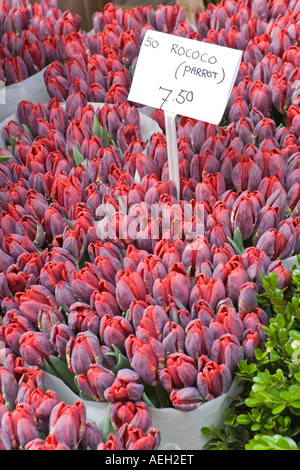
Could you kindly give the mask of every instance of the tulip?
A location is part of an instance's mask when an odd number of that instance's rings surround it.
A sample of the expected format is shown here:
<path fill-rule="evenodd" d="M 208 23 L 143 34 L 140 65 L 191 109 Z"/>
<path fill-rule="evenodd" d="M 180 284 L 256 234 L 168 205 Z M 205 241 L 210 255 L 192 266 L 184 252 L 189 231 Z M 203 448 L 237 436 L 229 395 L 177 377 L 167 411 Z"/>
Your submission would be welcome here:
<path fill-rule="evenodd" d="M 191 307 L 191 312 L 192 318 L 198 318 L 203 326 L 209 326 L 210 322 L 214 316 L 215 311 L 211 307 L 209 303 L 203 300 L 199 300 L 198 302 L 193 304 Z"/>
<path fill-rule="evenodd" d="M 191 244 L 187 245 L 182 254 L 182 263 L 187 269 L 191 266 L 195 269 L 199 268 L 202 262 L 212 259 L 211 254 L 210 247 L 207 239 L 202 236 L 197 236 Z"/>
<path fill-rule="evenodd" d="M 63 323 L 65 321 L 64 317 L 60 311 L 51 307 L 44 307 L 39 310 L 37 318 L 37 325 L 38 329 L 42 332 L 50 339 L 51 330 L 54 325 L 59 322 Z"/>
<path fill-rule="evenodd" d="M 87 422 L 86 425 L 85 432 L 83 436 L 80 444 L 80 448 L 83 450 L 97 450 L 98 445 L 103 442 L 103 438 L 102 434 L 95 424 L 93 423 Z"/>
<path fill-rule="evenodd" d="M 90 397 L 96 401 L 106 401 L 104 396 L 105 390 L 112 386 L 115 380 L 115 376 L 113 372 L 102 365 L 97 363 L 95 363 L 90 365 L 86 373 L 87 374 L 78 374 L 76 378 L 77 385 L 80 389 L 85 395 Z"/>
<path fill-rule="evenodd" d="M 116 298 L 119 305 L 122 311 L 126 311 L 128 309 L 132 299 L 144 300 L 147 293 L 146 287 L 142 278 L 140 274 L 133 271 L 129 266 L 124 270 L 120 270 L 117 277 L 116 292 Z"/>
<path fill-rule="evenodd" d="M 4 403 L 8 411 L 12 411 L 14 409 L 18 391 L 18 384 L 16 379 L 12 371 L 7 368 L 3 366 L 0 369 L 0 394 L 4 401 Z"/>
<path fill-rule="evenodd" d="M 118 431 L 118 436 L 120 440 L 123 445 L 125 450 L 157 450 L 159 446 L 160 442 L 160 433 L 157 429 L 151 428 L 146 434 L 139 428 L 133 428 L 129 423 L 124 423 Z"/>
<path fill-rule="evenodd" d="M 187 355 L 182 352 L 177 352 L 168 354 L 166 361 L 166 367 L 160 372 L 159 377 L 160 382 L 165 389 L 170 392 L 174 389 L 178 389 L 187 387 L 191 387 L 195 385 L 197 374 L 197 370 L 195 366 L 195 362 L 193 358 Z"/>
<path fill-rule="evenodd" d="M 277 284 L 278 289 L 283 289 L 287 287 L 290 283 L 291 279 L 291 271 L 283 267 L 282 264 L 281 260 L 276 260 L 271 263 L 268 268 L 267 273 L 268 275 L 270 272 L 274 272 L 277 276 L 278 282 L 278 286 Z"/>
<path fill-rule="evenodd" d="M 51 329 L 50 336 L 50 341 L 53 347 L 59 358 L 66 360 L 66 349 L 68 341 L 72 336 L 75 339 L 76 334 L 69 326 L 64 323 L 57 322 Z"/>
<path fill-rule="evenodd" d="M 74 295 L 73 292 L 71 285 L 68 282 L 61 280 L 56 284 L 54 294 L 56 303 L 61 306 L 64 310 L 68 312 L 70 310 L 70 306 L 75 303 L 76 303 L 77 300 Z"/>
<path fill-rule="evenodd" d="M 163 337 L 162 341 L 165 351 L 169 354 L 177 352 L 183 352 L 184 348 L 185 336 L 184 328 L 179 324 L 171 321 L 167 321 L 163 329 L 162 337 Z"/>
<path fill-rule="evenodd" d="M 144 341 L 148 341 L 150 337 L 155 337 L 158 341 L 162 341 L 163 337 L 163 332 L 165 325 L 168 321 L 168 317 L 164 309 L 158 305 L 149 305 L 144 311 L 143 316 L 137 326 L 136 331 L 136 336 Z"/>
<path fill-rule="evenodd" d="M 128 423 L 133 428 L 137 428 L 141 429 L 145 434 L 153 422 L 147 406 L 144 402 L 140 401 L 135 402 L 131 401 L 127 401 L 123 402 L 118 401 L 111 404 L 109 411 L 109 415 L 113 426 L 115 430 L 120 429 L 123 424 Z"/>
<path fill-rule="evenodd" d="M 113 403 L 118 401 L 125 402 L 129 400 L 132 401 L 139 401 L 141 398 L 144 390 L 144 386 L 141 382 L 141 380 L 138 373 L 130 369 L 122 369 L 119 370 L 115 379 L 111 386 L 106 389 L 104 393 L 106 400 Z"/>
<path fill-rule="evenodd" d="M 203 354 L 208 354 L 214 340 L 213 336 L 209 328 L 202 325 L 200 319 L 195 319 L 190 322 L 187 326 L 186 331 L 185 344 L 185 348 L 188 354 L 196 360 Z"/>
<path fill-rule="evenodd" d="M 226 305 L 222 305 L 224 306 L 220 306 L 217 312 L 215 320 L 223 324 L 225 333 L 233 334 L 238 340 L 241 340 L 244 329 L 242 319 L 242 315 L 233 308 Z"/>
<path fill-rule="evenodd" d="M 104 344 L 111 347 L 113 345 L 117 347 L 120 351 L 125 352 L 125 348 L 124 343 L 127 337 L 131 334 L 133 334 L 133 328 L 130 322 L 125 318 L 117 316 L 111 317 L 107 314 L 101 318 L 100 325 L 99 334 L 102 344 Z"/>
<path fill-rule="evenodd" d="M 38 437 L 35 414 L 32 406 L 26 403 L 19 403 L 12 412 L 8 412 L 3 415 L 1 422 L 1 428 L 9 437 L 11 444 L 12 450 L 22 450 L 28 442 Z"/>
<path fill-rule="evenodd" d="M 211 346 L 210 353 L 210 358 L 220 364 L 225 364 L 233 374 L 235 370 L 239 361 L 243 359 L 243 356 L 240 344 L 236 336 L 229 333 L 226 333 L 219 338 L 215 339 Z"/>
<path fill-rule="evenodd" d="M 258 308 L 254 310 L 256 311 L 250 313 L 246 315 L 243 321 L 244 327 L 243 341 L 247 331 L 258 332 L 260 337 L 261 341 L 265 342 L 267 337 L 266 332 L 264 327 L 267 327 L 269 323 L 268 318 L 265 312 Z"/>
<path fill-rule="evenodd" d="M 174 408 L 180 411 L 191 411 L 197 409 L 203 400 L 201 396 L 197 387 L 191 386 L 193 387 L 187 387 L 180 389 L 175 389 L 171 391 L 170 396 L 170 400 Z"/>
<path fill-rule="evenodd" d="M 199 359 L 198 364 L 197 387 L 202 397 L 206 400 L 211 400 L 219 396 L 228 391 L 231 385 L 232 379 L 231 372 L 226 364 L 219 363 L 205 356 L 201 356 Z"/>
<path fill-rule="evenodd" d="M 43 307 L 47 307 L 49 306 L 57 310 L 58 306 L 56 303 L 55 298 L 51 291 L 45 287 L 41 285 L 32 285 L 27 291 L 23 293 L 21 292 L 16 294 L 19 302 L 20 308 L 21 313 L 30 321 L 35 324 L 37 321 L 39 310 Z"/>
<path fill-rule="evenodd" d="M 174 263 L 182 261 L 181 260 L 181 255 L 177 248 L 169 242 L 164 240 L 160 240 L 155 246 L 154 250 L 154 254 L 160 257 L 167 270 L 168 270 L 172 267 Z"/>
<path fill-rule="evenodd" d="M 269 256 L 271 260 L 281 259 L 292 255 L 294 248 L 295 240 L 295 236 L 292 235 L 287 241 L 283 233 L 279 231 L 275 228 L 271 228 L 261 235 L 257 243 L 257 247 L 260 251 L 264 251 Z"/>
<path fill-rule="evenodd" d="M 27 403 L 33 407 L 37 421 L 37 428 L 39 431 L 47 433 L 49 428 L 49 417 L 52 410 L 54 406 L 58 404 L 60 400 L 56 392 L 51 390 L 45 391 L 38 388 L 34 390 L 26 387 L 22 387 L 26 390 L 23 391 L 20 387 L 17 399 L 17 404 L 22 403 Z"/>
<path fill-rule="evenodd" d="M 123 446 L 119 438 L 117 437 L 112 433 L 111 432 L 108 436 L 106 443 L 103 442 L 98 445 L 97 450 L 124 450 Z"/>
<path fill-rule="evenodd" d="M 253 311 L 257 308 L 257 287 L 256 283 L 252 282 L 246 282 L 246 283 L 242 285 L 240 291 L 238 299 L 238 309 L 244 316 L 248 313 L 252 312 Z"/>
<path fill-rule="evenodd" d="M 84 332 L 79 332 L 75 338 L 71 336 L 67 343 L 66 348 L 66 354 L 67 364 L 69 369 L 72 373 L 77 375 L 82 374 L 86 374 L 91 364 L 96 363 L 101 363 L 103 356 L 99 341 L 96 335 L 88 331 Z"/>
<path fill-rule="evenodd" d="M 150 294 L 152 293 L 153 285 L 157 278 L 163 278 L 167 275 L 167 271 L 162 261 L 159 256 L 152 255 L 148 255 L 141 261 L 140 261 L 137 267 L 137 272 L 141 275 L 143 279 L 148 292 Z"/>
<path fill-rule="evenodd" d="M 189 299 L 191 288 L 191 283 L 189 277 L 185 268 L 181 263 L 174 263 L 169 272 L 167 276 L 163 279 L 157 278 L 153 285 L 153 296 L 154 298 L 160 306 L 164 307 L 168 305 L 175 299 L 179 300 L 183 304 L 181 305 L 187 306 L 189 303 Z"/>
<path fill-rule="evenodd" d="M 20 354 L 27 363 L 31 365 L 36 365 L 43 369 L 45 369 L 44 360 L 48 360 L 49 356 L 54 354 L 54 349 L 50 341 L 45 333 L 41 331 L 36 332 L 34 331 L 26 331 L 20 338 L 20 344 L 19 348 Z"/>
<path fill-rule="evenodd" d="M 100 320 L 98 315 L 90 305 L 83 302 L 75 302 L 70 306 L 70 310 L 68 316 L 68 326 L 76 333 L 83 331 L 89 331 L 96 335 L 98 334 L 99 330 Z"/>
<path fill-rule="evenodd" d="M 106 315 L 112 317 L 116 315 L 120 315 L 121 313 L 119 306 L 114 295 L 110 292 L 104 292 L 106 291 L 99 292 L 95 291 L 91 296 L 90 303 L 91 301 L 91 307 L 95 309 L 100 319 Z"/>
<path fill-rule="evenodd" d="M 218 278 L 217 279 L 211 278 L 204 274 L 199 273 L 195 279 L 195 283 L 190 295 L 190 306 L 202 299 L 207 302 L 214 310 L 218 302 L 226 297 L 225 286 L 222 280 Z"/>
<path fill-rule="evenodd" d="M 63 402 L 61 402 L 54 407 L 50 415 L 49 424 L 49 433 L 51 434 L 55 433 L 58 441 L 66 445 L 72 450 L 76 450 L 85 432 L 86 424 L 86 411 L 85 406 L 82 401 L 77 401 L 72 405 L 68 405 Z"/>
<path fill-rule="evenodd" d="M 164 368 L 166 354 L 162 344 L 151 336 L 147 342 L 135 337 L 133 334 L 128 336 L 125 342 L 126 353 L 130 363 L 134 370 L 137 372 L 141 379 L 145 384 L 154 385 L 158 382 L 158 376 L 162 368 Z"/>
<path fill-rule="evenodd" d="M 244 335 L 244 339 L 242 343 L 242 345 L 244 352 L 245 358 L 247 359 L 248 363 L 251 363 L 255 361 L 255 350 L 260 347 L 262 343 L 262 339 L 260 334 L 258 331 L 254 331 L 250 329 L 246 329 Z"/>
<path fill-rule="evenodd" d="M 1 429 L 0 432 L 0 450 L 12 450 L 11 448 L 11 444 L 10 439 L 8 433 L 7 433 Z"/>
<path fill-rule="evenodd" d="M 233 234 L 238 226 L 239 227 L 243 240 L 246 240 L 253 234 L 260 206 L 259 202 L 252 198 L 248 192 L 242 193 L 236 201 L 233 206 L 231 219 L 232 221 L 232 228 Z"/>

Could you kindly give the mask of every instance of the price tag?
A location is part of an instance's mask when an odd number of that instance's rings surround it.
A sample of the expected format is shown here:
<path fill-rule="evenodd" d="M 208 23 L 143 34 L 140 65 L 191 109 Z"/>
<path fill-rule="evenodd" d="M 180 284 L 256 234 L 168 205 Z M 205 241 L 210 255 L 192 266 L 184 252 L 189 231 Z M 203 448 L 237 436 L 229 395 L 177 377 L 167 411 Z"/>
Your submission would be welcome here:
<path fill-rule="evenodd" d="M 239 67 L 242 56 L 242 51 L 156 31 L 147 30 L 140 51 L 128 99 L 130 101 L 146 105 L 166 111 L 217 125 L 222 119 Z"/>

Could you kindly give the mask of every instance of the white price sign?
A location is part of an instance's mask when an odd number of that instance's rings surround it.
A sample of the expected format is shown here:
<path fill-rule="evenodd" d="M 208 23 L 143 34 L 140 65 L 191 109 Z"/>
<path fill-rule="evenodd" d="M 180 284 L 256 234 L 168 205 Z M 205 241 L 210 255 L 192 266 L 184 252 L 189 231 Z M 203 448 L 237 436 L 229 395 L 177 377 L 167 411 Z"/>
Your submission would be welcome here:
<path fill-rule="evenodd" d="M 223 116 L 239 67 L 242 56 L 242 51 L 156 31 L 147 30 L 140 51 L 128 99 L 133 102 L 151 106 L 162 110 L 214 124 L 219 124 Z"/>

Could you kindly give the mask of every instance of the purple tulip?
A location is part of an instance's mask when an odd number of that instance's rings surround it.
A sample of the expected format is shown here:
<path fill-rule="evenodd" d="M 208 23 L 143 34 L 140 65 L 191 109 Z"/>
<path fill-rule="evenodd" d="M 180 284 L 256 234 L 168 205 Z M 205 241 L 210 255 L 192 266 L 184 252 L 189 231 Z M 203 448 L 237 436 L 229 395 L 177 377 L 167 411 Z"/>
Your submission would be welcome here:
<path fill-rule="evenodd" d="M 71 449 L 76 450 L 85 432 L 86 424 L 86 411 L 85 406 L 82 401 L 77 401 L 72 405 L 68 405 L 63 402 L 58 403 L 53 409 L 50 415 L 49 424 L 49 430 L 50 434 L 55 434 L 58 442 L 66 445 Z"/>
<path fill-rule="evenodd" d="M 78 374 L 76 378 L 77 385 L 84 394 L 92 398 L 96 401 L 105 401 L 104 393 L 113 383 L 115 379 L 115 376 L 113 372 L 102 365 L 98 363 L 95 363 L 90 365 L 86 373 L 84 374 Z"/>
<path fill-rule="evenodd" d="M 130 363 L 133 368 L 139 375 L 143 383 L 151 385 L 158 383 L 158 375 L 165 365 L 165 360 L 166 354 L 162 344 L 151 336 L 147 342 L 138 338 L 133 335 L 129 335 L 125 342 L 126 353 Z"/>
<path fill-rule="evenodd" d="M 106 389 L 104 393 L 106 400 L 113 403 L 118 401 L 125 402 L 129 400 L 132 401 L 140 401 L 144 390 L 144 386 L 141 382 L 141 380 L 137 372 L 129 369 L 122 369 L 119 370 L 115 379 L 111 386 Z"/>
<path fill-rule="evenodd" d="M 1 428 L 9 437 L 11 444 L 12 450 L 22 450 L 28 442 L 38 437 L 37 424 L 34 410 L 30 404 L 24 403 L 19 403 L 12 412 L 8 412 L 3 415 L 1 422 Z"/>

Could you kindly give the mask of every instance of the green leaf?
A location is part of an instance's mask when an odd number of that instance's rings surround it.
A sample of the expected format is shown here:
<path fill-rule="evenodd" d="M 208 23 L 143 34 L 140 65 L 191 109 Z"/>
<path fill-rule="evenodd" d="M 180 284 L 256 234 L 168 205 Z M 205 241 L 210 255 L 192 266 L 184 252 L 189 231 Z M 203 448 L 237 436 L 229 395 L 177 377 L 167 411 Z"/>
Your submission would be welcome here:
<path fill-rule="evenodd" d="M 10 136 L 10 143 L 11 147 L 12 155 L 14 155 L 15 149 L 15 145 L 18 140 L 18 138 L 13 136 Z"/>
<path fill-rule="evenodd" d="M 73 155 L 74 159 L 75 167 L 77 167 L 85 161 L 84 157 L 83 156 L 74 145 L 73 147 Z"/>
<path fill-rule="evenodd" d="M 22 126 L 28 136 L 29 135 L 33 140 L 34 138 L 34 137 L 31 130 L 30 129 L 27 125 L 23 124 L 22 125 Z"/>
<path fill-rule="evenodd" d="M 1 163 L 8 160 L 14 156 L 10 155 L 0 155 L 0 163 Z"/>
<path fill-rule="evenodd" d="M 127 357 L 124 355 L 122 353 L 115 345 L 112 345 L 113 352 L 111 352 L 107 353 L 107 355 L 115 357 L 116 361 L 116 365 L 113 369 L 113 372 L 116 373 L 120 370 L 125 368 L 130 369 L 131 369 L 131 366 L 129 361 Z"/>
<path fill-rule="evenodd" d="M 240 414 L 242 415 L 237 416 L 237 421 L 239 424 L 246 425 L 250 424 L 252 421 L 249 415 L 247 414 Z"/>
<path fill-rule="evenodd" d="M 94 115 L 94 119 L 93 124 L 92 134 L 99 137 L 101 140 L 104 147 L 105 148 L 110 147 L 110 137 L 106 130 L 104 128 L 100 123 L 96 115 Z"/>
<path fill-rule="evenodd" d="M 278 414 L 279 414 L 286 408 L 286 404 L 282 404 L 280 405 L 279 405 L 272 409 L 272 413 L 273 415 Z"/>

